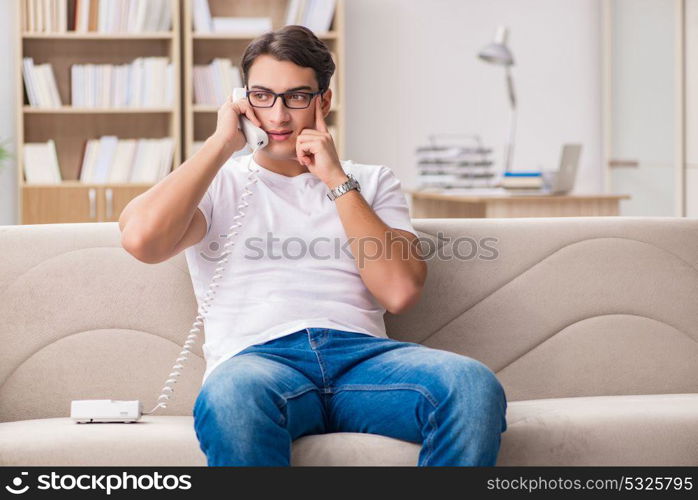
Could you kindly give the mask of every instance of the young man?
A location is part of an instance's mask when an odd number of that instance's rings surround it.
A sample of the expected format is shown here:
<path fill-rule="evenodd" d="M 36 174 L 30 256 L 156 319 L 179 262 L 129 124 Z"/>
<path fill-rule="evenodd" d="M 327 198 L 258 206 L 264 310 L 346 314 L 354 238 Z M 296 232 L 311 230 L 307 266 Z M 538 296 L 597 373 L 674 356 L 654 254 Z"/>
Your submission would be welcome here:
<path fill-rule="evenodd" d="M 160 262 L 184 250 L 199 304 L 218 265 L 218 257 L 248 180 L 247 160 L 258 173 L 224 273 L 205 321 L 206 341 L 203 347 L 207 368 L 193 409 L 196 434 L 209 465 L 289 465 L 292 442 L 303 435 L 336 432 L 358 432 L 378 434 L 422 444 L 418 465 L 494 465 L 506 423 L 506 395 L 495 375 L 482 363 L 466 356 L 387 338 L 382 314 L 403 312 L 417 302 L 426 277 L 426 264 L 415 250 L 416 237 L 399 181 L 388 167 L 340 161 L 325 121 L 333 96 L 328 84 L 335 68 L 328 47 L 309 30 L 300 26 L 288 26 L 255 39 L 246 49 L 241 64 L 248 97 L 226 103 L 219 109 L 217 129 L 194 156 L 126 207 L 120 221 L 123 247 L 143 262 Z M 231 157 L 246 145 L 239 125 L 241 114 L 268 133 L 271 142 L 253 155 Z M 333 191 L 343 184 L 349 191 Z"/>

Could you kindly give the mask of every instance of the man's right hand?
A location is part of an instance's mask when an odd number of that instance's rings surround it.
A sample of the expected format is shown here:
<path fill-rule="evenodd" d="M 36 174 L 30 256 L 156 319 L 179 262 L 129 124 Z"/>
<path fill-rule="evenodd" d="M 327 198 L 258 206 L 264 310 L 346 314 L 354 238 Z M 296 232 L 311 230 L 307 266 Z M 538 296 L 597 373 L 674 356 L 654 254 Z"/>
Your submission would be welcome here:
<path fill-rule="evenodd" d="M 233 102 L 232 94 L 218 110 L 216 131 L 212 135 L 225 144 L 231 154 L 244 148 L 246 144 L 246 139 L 240 125 L 240 115 L 244 115 L 257 127 L 262 128 L 262 124 L 256 116 L 247 99 L 243 97 Z"/>

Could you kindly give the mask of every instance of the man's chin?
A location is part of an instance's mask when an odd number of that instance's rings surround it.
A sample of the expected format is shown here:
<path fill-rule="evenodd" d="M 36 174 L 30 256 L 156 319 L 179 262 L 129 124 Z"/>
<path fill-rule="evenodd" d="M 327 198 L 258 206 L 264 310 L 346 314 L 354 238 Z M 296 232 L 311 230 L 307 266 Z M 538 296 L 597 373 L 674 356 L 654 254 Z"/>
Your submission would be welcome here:
<path fill-rule="evenodd" d="M 276 144 L 270 143 L 260 151 L 264 155 L 270 158 L 278 160 L 293 160 L 297 158 L 295 148 L 290 148 L 280 144 Z"/>

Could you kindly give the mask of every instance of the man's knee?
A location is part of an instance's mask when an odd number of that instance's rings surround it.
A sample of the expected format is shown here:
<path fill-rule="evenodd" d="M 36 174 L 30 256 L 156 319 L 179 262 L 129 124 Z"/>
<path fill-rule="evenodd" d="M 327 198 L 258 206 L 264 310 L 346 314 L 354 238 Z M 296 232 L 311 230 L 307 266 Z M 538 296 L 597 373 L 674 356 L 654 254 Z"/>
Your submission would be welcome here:
<path fill-rule="evenodd" d="M 480 361 L 466 356 L 459 356 L 463 359 L 459 362 L 454 363 L 452 381 L 455 391 L 460 395 L 460 400 L 465 402 L 471 410 L 478 409 L 488 416 L 500 415 L 500 421 L 501 433 L 507 429 L 506 416 L 507 403 L 505 390 L 494 372 L 486 365 Z"/>
<path fill-rule="evenodd" d="M 493 371 L 486 365 L 480 361 L 466 356 L 459 356 L 463 359 L 459 364 L 461 377 L 472 389 L 476 389 L 484 392 L 503 393 L 503 387 Z"/>
<path fill-rule="evenodd" d="M 470 406 L 486 409 L 506 409 L 506 397 L 504 389 L 500 382 L 492 370 L 482 362 L 473 358 L 448 352 L 442 356 L 441 368 L 437 374 L 440 393 Z"/>

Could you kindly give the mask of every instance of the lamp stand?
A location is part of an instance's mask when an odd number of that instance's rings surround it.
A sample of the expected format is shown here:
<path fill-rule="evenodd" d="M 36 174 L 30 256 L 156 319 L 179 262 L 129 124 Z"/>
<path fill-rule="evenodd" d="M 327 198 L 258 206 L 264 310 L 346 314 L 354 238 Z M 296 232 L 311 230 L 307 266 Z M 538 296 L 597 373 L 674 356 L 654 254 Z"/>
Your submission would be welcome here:
<path fill-rule="evenodd" d="M 508 93 L 511 107 L 511 118 L 509 135 L 505 151 L 505 172 L 510 172 L 513 159 L 516 125 L 516 113 L 517 115 L 516 99 L 514 91 L 513 82 L 509 66 L 505 67 Z"/>

